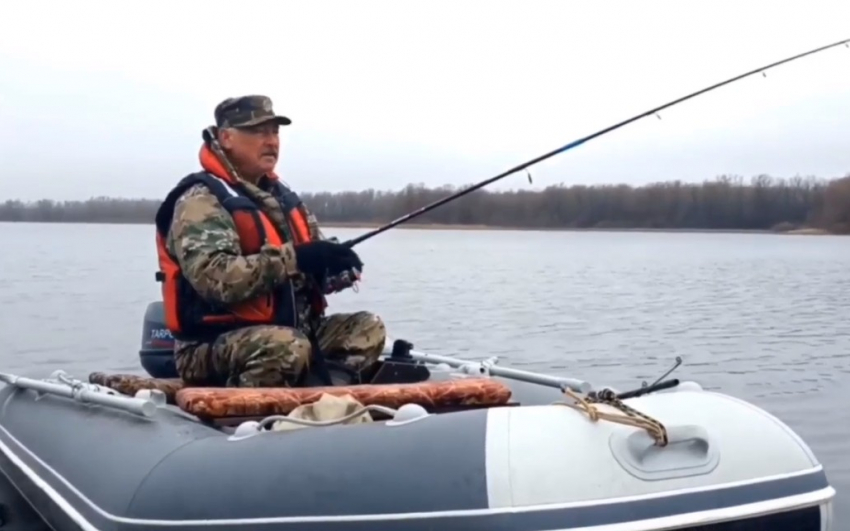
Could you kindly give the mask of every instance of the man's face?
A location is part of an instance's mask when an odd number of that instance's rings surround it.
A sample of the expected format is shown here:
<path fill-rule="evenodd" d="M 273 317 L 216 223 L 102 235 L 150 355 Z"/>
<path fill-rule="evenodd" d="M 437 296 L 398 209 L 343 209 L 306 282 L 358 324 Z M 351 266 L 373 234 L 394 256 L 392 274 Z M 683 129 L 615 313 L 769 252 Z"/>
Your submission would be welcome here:
<path fill-rule="evenodd" d="M 219 141 L 222 147 L 226 150 L 231 161 L 243 174 L 244 178 L 255 179 L 274 170 L 279 155 L 279 125 L 273 121 L 246 128 L 229 128 L 221 130 L 219 136 Z"/>

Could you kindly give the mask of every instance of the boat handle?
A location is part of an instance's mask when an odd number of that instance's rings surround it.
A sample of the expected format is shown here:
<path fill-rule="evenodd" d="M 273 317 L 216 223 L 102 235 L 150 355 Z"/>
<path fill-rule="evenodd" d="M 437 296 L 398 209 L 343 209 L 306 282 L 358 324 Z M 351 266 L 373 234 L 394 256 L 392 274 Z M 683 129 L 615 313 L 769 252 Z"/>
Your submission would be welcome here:
<path fill-rule="evenodd" d="M 675 425 L 666 427 L 668 442 L 666 446 L 660 446 L 643 430 L 633 432 L 627 434 L 621 431 L 613 434 L 610 440 L 610 447 L 614 456 L 623 468 L 633 475 L 645 480 L 658 479 L 667 479 L 708 473 L 716 467 L 719 461 L 719 451 L 717 443 L 704 426 L 697 425 Z"/>

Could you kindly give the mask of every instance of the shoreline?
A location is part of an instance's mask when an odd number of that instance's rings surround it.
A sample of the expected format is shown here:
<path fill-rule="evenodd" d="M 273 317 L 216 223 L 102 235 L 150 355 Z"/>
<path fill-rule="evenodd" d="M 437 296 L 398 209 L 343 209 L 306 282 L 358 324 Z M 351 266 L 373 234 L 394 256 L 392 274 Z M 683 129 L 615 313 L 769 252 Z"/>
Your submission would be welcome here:
<path fill-rule="evenodd" d="M 457 224 L 423 223 L 408 222 L 395 226 L 393 230 L 480 231 L 556 232 L 630 232 L 653 233 L 701 233 L 795 235 L 817 236 L 822 235 L 842 236 L 847 234 L 834 233 L 818 228 L 802 227 L 785 230 L 757 229 L 723 229 L 677 228 L 621 227 L 524 227 L 472 224 Z M 53 223 L 103 225 L 152 225 L 146 221 L 70 221 L 64 220 L 16 221 L 0 220 L 0 224 L 31 223 L 38 223 L 49 224 Z M 385 223 L 373 222 L 320 222 L 322 230 L 336 228 L 369 230 L 381 227 Z"/>
<path fill-rule="evenodd" d="M 710 229 L 688 228 L 645 228 L 637 227 L 633 228 L 579 227 L 525 227 L 495 226 L 476 224 L 457 224 L 415 223 L 411 222 L 399 225 L 392 229 L 420 230 L 488 231 L 554 232 L 614 232 L 679 233 L 722 233 L 755 234 L 796 235 L 837 235 L 822 229 L 805 227 L 787 230 L 753 229 Z M 354 228 L 366 230 L 380 228 L 384 224 L 373 222 L 328 222 L 319 224 L 324 228 Z"/>

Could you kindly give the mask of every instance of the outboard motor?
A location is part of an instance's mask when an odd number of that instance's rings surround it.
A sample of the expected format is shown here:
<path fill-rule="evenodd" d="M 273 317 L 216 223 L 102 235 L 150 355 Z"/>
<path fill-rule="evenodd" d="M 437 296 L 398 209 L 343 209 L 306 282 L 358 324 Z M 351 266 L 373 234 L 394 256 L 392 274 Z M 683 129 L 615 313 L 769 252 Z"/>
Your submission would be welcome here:
<path fill-rule="evenodd" d="M 156 378 L 178 378 L 173 356 L 174 338 L 164 324 L 164 314 L 162 301 L 149 303 L 144 316 L 141 346 L 139 353 L 141 365 L 150 376 Z"/>

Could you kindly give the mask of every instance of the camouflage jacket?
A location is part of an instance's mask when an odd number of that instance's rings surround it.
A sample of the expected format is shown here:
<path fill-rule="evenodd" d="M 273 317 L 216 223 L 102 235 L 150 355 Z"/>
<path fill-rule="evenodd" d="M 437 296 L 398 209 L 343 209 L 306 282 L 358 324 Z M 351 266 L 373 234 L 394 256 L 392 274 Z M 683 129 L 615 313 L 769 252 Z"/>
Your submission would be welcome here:
<path fill-rule="evenodd" d="M 296 290 L 296 302 L 300 321 L 310 326 L 317 316 L 311 316 L 310 302 L 304 278 L 298 270 L 293 244 L 289 242 L 279 249 L 264 245 L 259 254 L 243 256 L 234 220 L 213 194 L 204 185 L 195 185 L 185 191 L 176 202 L 166 244 L 169 251 L 177 260 L 186 279 L 203 298 L 225 304 L 240 302 L 269 291 L 285 280 L 292 280 Z M 267 192 L 256 186 L 243 182 L 248 192 L 274 224 L 287 223 L 285 215 L 276 200 Z M 307 213 L 314 239 L 323 237 L 315 224 L 315 218 Z"/>

